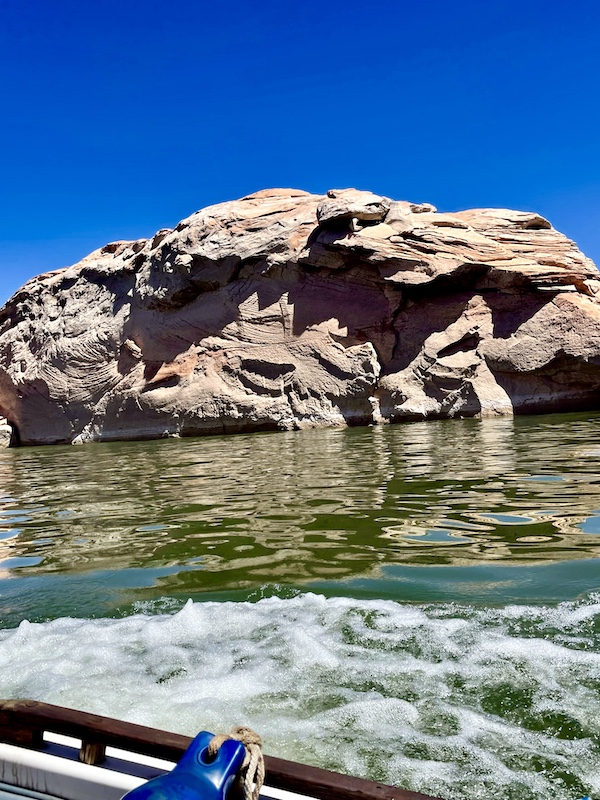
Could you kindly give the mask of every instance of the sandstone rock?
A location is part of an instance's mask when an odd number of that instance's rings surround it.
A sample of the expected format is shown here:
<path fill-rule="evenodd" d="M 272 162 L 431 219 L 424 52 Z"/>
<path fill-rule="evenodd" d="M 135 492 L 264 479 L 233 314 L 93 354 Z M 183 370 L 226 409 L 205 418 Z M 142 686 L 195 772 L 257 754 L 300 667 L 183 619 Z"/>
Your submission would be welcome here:
<path fill-rule="evenodd" d="M 5 418 L 0 417 L 0 449 L 7 448 L 14 444 L 15 444 L 15 435 L 13 427 L 11 426 Z"/>
<path fill-rule="evenodd" d="M 600 370 L 600 277 L 594 265 L 546 220 L 533 213 L 488 209 L 439 214 L 432 205 L 398 201 L 355 190 L 334 190 L 325 196 L 281 189 L 258 192 L 236 201 L 206 208 L 147 240 L 110 243 L 74 266 L 38 276 L 27 283 L 0 311 L 0 410 L 24 444 L 139 438 L 381 422 L 434 417 L 471 416 L 597 407 Z"/>
<path fill-rule="evenodd" d="M 327 194 L 327 198 L 317 205 L 317 222 L 324 227 L 339 226 L 339 224 L 349 220 L 364 221 L 383 220 L 390 208 L 390 202 L 385 198 L 380 197 L 369 192 L 358 191 L 353 189 L 345 190 L 330 190 Z"/>

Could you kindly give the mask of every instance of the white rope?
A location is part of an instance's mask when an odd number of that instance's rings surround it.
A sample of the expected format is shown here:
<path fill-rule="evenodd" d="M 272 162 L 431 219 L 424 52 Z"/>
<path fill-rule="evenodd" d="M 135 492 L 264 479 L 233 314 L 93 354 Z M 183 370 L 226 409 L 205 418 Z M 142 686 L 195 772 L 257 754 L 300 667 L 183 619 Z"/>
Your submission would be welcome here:
<path fill-rule="evenodd" d="M 208 752 L 210 756 L 214 757 L 225 740 L 232 739 L 240 742 L 245 745 L 246 754 L 239 774 L 240 783 L 244 793 L 245 800 L 258 800 L 265 776 L 264 761 L 261 748 L 263 739 L 249 727 L 239 726 L 232 728 L 230 734 L 216 734 L 208 745 Z"/>

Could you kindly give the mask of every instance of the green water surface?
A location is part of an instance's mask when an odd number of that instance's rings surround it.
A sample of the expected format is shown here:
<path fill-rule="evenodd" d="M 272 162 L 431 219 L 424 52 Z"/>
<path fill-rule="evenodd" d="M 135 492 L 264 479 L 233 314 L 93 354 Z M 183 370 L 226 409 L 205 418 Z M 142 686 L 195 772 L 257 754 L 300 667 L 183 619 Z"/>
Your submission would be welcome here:
<path fill-rule="evenodd" d="M 161 598 L 250 599 L 302 590 L 353 597 L 500 605 L 511 602 L 554 603 L 600 590 L 600 489 L 600 414 L 588 413 L 531 417 L 440 421 L 391 426 L 71 446 L 0 450 L 0 625 L 11 628 L 23 619 L 40 620 L 66 616 L 112 616 L 130 612 L 136 602 Z"/>

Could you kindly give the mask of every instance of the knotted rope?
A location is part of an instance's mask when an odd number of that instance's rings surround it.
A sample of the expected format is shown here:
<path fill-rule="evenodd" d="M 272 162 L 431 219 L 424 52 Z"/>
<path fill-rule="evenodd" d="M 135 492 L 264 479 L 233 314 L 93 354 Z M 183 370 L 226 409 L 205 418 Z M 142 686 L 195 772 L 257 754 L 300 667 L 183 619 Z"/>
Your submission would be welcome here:
<path fill-rule="evenodd" d="M 235 726 L 229 734 L 217 734 L 210 741 L 207 748 L 209 756 L 214 757 L 225 740 L 232 739 L 240 742 L 245 745 L 246 752 L 243 764 L 240 769 L 239 778 L 240 786 L 246 800 L 258 800 L 260 791 L 263 784 L 265 773 L 264 762 L 261 749 L 262 743 L 261 737 L 249 727 L 243 726 Z"/>

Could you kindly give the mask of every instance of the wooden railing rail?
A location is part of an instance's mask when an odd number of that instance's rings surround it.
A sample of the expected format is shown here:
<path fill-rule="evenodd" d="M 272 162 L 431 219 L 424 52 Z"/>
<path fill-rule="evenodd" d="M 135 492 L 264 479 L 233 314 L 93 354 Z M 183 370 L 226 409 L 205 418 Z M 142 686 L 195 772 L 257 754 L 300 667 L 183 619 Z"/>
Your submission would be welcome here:
<path fill-rule="evenodd" d="M 111 746 L 135 753 L 177 762 L 192 741 L 191 737 L 31 700 L 0 700 L 0 741 L 38 749 L 43 747 L 43 732 L 62 734 L 81 740 L 80 760 L 93 765 L 104 762 L 106 746 Z M 265 755 L 266 779 L 267 785 L 325 800 L 440 800 L 422 794 Z"/>

